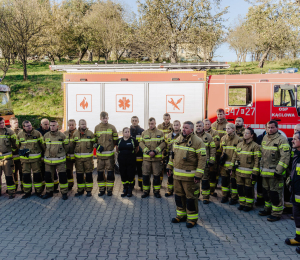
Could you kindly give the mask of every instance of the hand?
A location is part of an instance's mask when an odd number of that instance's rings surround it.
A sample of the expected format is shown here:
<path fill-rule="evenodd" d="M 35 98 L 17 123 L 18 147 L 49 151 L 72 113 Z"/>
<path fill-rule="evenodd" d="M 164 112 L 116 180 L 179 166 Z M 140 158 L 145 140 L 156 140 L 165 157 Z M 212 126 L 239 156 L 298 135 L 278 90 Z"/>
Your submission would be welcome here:
<path fill-rule="evenodd" d="M 167 169 L 167 175 L 169 178 L 172 174 L 172 171 L 169 169 Z"/>
<path fill-rule="evenodd" d="M 151 152 L 150 150 L 149 155 L 151 158 L 155 157 L 155 154 L 152 150 Z"/>
<path fill-rule="evenodd" d="M 280 179 L 281 177 L 281 175 L 276 172 L 274 174 L 274 178 L 276 179 Z"/>
<path fill-rule="evenodd" d="M 251 177 L 252 181 L 257 182 L 257 178 L 258 176 L 254 174 L 251 174 Z"/>
<path fill-rule="evenodd" d="M 196 184 L 201 182 L 200 181 L 201 179 L 197 177 L 194 177 L 194 181 Z"/>

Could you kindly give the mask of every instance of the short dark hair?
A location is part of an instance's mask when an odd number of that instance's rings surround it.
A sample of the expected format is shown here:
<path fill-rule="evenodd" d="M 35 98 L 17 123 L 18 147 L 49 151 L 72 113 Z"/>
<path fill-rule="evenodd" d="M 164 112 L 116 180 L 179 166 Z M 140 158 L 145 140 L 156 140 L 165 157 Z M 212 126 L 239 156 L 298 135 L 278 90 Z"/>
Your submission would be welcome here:
<path fill-rule="evenodd" d="M 151 121 L 155 121 L 156 123 L 156 121 L 154 117 L 150 117 L 148 121 L 149 124 Z"/>
<path fill-rule="evenodd" d="M 22 125 L 24 128 L 25 124 L 32 123 L 30 121 L 26 120 L 22 122 Z"/>
<path fill-rule="evenodd" d="M 170 114 L 168 113 L 166 113 L 162 116 L 166 117 L 170 117 Z"/>
<path fill-rule="evenodd" d="M 221 108 L 220 108 L 218 109 L 217 109 L 216 113 L 224 113 L 225 115 L 225 110 Z"/>
<path fill-rule="evenodd" d="M 2 117 L 0 117 L 0 122 L 4 120 L 4 118 Z"/>
<path fill-rule="evenodd" d="M 276 128 L 278 128 L 278 122 L 274 120 L 271 120 L 266 124 L 270 125 L 271 124 L 275 124 Z"/>
<path fill-rule="evenodd" d="M 236 117 L 242 119 L 243 121 L 244 123 L 244 121 L 243 117 Z"/>
<path fill-rule="evenodd" d="M 296 135 L 297 135 L 297 136 L 300 141 L 300 132 L 296 132 L 296 133 L 293 134 Z"/>
<path fill-rule="evenodd" d="M 187 124 L 191 126 L 191 128 L 195 129 L 194 128 L 194 123 L 193 123 L 190 121 L 186 121 L 182 124 Z"/>

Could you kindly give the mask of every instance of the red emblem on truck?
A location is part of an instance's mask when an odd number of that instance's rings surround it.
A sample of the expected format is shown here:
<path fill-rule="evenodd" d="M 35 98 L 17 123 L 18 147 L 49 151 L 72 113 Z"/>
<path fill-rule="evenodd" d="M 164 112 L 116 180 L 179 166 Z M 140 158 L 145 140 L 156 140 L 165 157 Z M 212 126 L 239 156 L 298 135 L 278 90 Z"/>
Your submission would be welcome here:
<path fill-rule="evenodd" d="M 122 99 L 119 99 L 119 107 L 123 109 L 123 110 L 127 110 L 125 109 L 130 108 L 130 100 L 125 97 L 122 97 Z"/>
<path fill-rule="evenodd" d="M 87 107 L 88 109 L 88 102 L 86 101 L 86 97 L 84 97 L 84 98 L 80 104 L 81 107 L 85 110 Z"/>

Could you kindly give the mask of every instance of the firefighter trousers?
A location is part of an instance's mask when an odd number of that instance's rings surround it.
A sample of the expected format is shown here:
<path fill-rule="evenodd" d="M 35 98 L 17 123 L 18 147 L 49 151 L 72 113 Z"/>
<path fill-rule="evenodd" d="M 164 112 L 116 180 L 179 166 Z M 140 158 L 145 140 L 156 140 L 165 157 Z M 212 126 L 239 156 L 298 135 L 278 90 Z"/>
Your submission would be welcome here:
<path fill-rule="evenodd" d="M 199 184 L 194 183 L 194 178 L 190 178 L 193 180 L 189 181 L 185 181 L 174 179 L 174 183 L 175 201 L 177 208 L 177 218 L 181 219 L 183 218 L 187 218 L 187 222 L 197 222 L 198 218 L 198 200 L 199 188 Z"/>
<path fill-rule="evenodd" d="M 67 174 L 68 184 L 69 189 L 72 189 L 74 184 L 73 170 L 74 168 L 75 160 L 68 160 L 67 158 L 66 163 L 66 170 Z"/>
<path fill-rule="evenodd" d="M 68 192 L 68 183 L 66 171 L 66 163 L 59 163 L 61 164 L 54 165 L 50 165 L 46 164 L 45 167 L 45 173 L 46 191 L 47 193 L 55 191 L 54 190 L 54 184 L 55 186 L 54 179 L 55 173 L 59 172 L 58 173 L 60 190 L 62 194 L 67 194 Z"/>
<path fill-rule="evenodd" d="M 239 204 L 243 206 L 246 206 L 252 208 L 254 203 L 254 186 L 252 183 L 252 181 L 249 175 L 249 178 L 239 176 L 238 174 L 237 177 L 237 187 L 239 198 Z"/>
<path fill-rule="evenodd" d="M 201 183 L 201 187 L 202 185 L 201 190 L 202 190 L 201 192 L 204 200 L 209 200 L 210 196 L 210 191 L 211 193 L 210 186 L 210 172 L 208 167 L 206 167 L 204 171 L 204 173 Z"/>
<path fill-rule="evenodd" d="M 23 182 L 24 192 L 27 193 L 31 193 L 32 191 L 32 178 L 33 180 L 33 184 L 34 188 L 37 193 L 42 193 L 44 188 L 43 187 L 43 180 L 41 172 L 41 161 L 37 161 L 35 162 L 21 162 L 23 175 Z M 32 177 L 33 174 L 33 179 Z"/>
<path fill-rule="evenodd" d="M 141 189 L 143 186 L 143 178 L 142 169 L 143 161 L 143 157 L 137 157 L 136 160 L 136 173 L 138 176 L 138 185 Z"/>
<path fill-rule="evenodd" d="M 237 189 L 236 174 L 234 170 L 230 176 L 228 173 L 227 174 L 224 168 L 223 167 L 221 171 L 222 179 L 221 183 L 222 187 L 222 196 L 225 197 L 231 197 L 231 199 L 238 200 L 238 193 Z M 230 193 L 230 185 L 231 187 L 231 196 Z"/>
<path fill-rule="evenodd" d="M 160 192 L 161 184 L 160 178 L 163 167 L 161 161 L 145 161 L 144 159 L 142 168 L 143 174 L 143 191 L 149 193 L 150 193 L 150 180 L 151 172 L 153 175 L 153 191 L 154 193 L 158 193 Z"/>
<path fill-rule="evenodd" d="M 135 161 L 129 160 L 119 160 L 119 169 L 121 177 L 121 180 L 123 185 L 129 185 L 129 186 L 132 190 L 134 181 L 135 174 L 136 164 L 135 166 Z"/>
<path fill-rule="evenodd" d="M 22 167 L 20 159 L 16 160 L 13 160 L 14 164 L 14 178 L 16 187 L 16 191 L 18 189 L 18 185 L 20 185 L 21 190 L 23 190 L 23 180 Z"/>
<path fill-rule="evenodd" d="M 216 188 L 218 183 L 220 172 L 220 166 L 219 162 L 220 158 L 220 154 L 218 152 L 216 155 L 216 161 L 214 165 L 210 167 L 209 181 L 210 183 L 210 191 L 211 195 L 214 194 Z"/>
<path fill-rule="evenodd" d="M 264 200 L 265 198 L 265 205 L 264 210 L 269 213 L 271 213 L 272 216 L 281 217 L 283 210 L 282 195 L 283 191 L 284 181 L 283 177 L 278 178 L 278 179 L 273 177 L 269 178 L 263 177 L 263 183 L 262 181 Z"/>
<path fill-rule="evenodd" d="M 77 159 L 75 161 L 76 174 L 77 182 L 78 192 L 83 192 L 84 190 L 88 191 L 92 191 L 93 187 L 93 177 L 92 173 L 94 168 L 93 157 L 89 157 L 91 158 Z"/>
<path fill-rule="evenodd" d="M 300 205 L 295 205 L 294 203 L 293 208 L 293 213 L 296 229 L 296 233 L 295 240 L 299 242 L 300 242 Z"/>
<path fill-rule="evenodd" d="M 113 191 L 114 183 L 115 179 L 114 168 L 115 161 L 114 160 L 114 155 L 104 159 L 102 158 L 97 157 L 97 166 L 98 176 L 97 180 L 99 188 L 99 191 L 105 191 L 107 187 L 107 191 Z M 105 175 L 105 169 L 107 172 L 107 178 Z"/>
<path fill-rule="evenodd" d="M 0 185 L 2 181 L 2 171 L 5 175 L 6 182 L 7 188 L 8 195 L 15 194 L 15 191 L 16 187 L 13 174 L 14 174 L 14 164 L 12 159 L 3 159 L 5 160 L 0 160 L 0 169 L 1 175 L 0 179 L 1 179 Z M 1 185 L 0 187 L 0 192 L 1 190 Z"/>

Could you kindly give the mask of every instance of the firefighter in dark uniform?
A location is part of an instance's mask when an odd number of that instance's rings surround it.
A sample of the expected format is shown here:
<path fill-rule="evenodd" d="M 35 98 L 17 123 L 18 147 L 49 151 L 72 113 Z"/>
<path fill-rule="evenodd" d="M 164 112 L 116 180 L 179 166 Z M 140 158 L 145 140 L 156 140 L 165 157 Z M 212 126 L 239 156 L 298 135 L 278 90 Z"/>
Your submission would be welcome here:
<path fill-rule="evenodd" d="M 139 143 L 141 141 L 141 137 L 144 130 L 144 129 L 139 126 L 139 119 L 137 116 L 133 116 L 131 119 L 131 123 L 130 130 L 131 137 L 135 138 Z M 136 173 L 138 176 L 138 186 L 139 186 L 142 191 L 143 189 L 143 176 L 142 172 L 143 156 L 143 152 L 141 148 L 140 147 L 136 155 Z M 134 180 L 133 187 L 135 182 Z"/>
<path fill-rule="evenodd" d="M 293 214 L 295 222 L 296 228 L 295 234 L 295 238 L 291 239 L 287 238 L 285 241 L 286 244 L 291 245 L 298 245 L 297 249 L 296 247 L 296 252 L 300 254 L 300 199 L 300 132 L 296 132 L 293 137 L 292 144 L 293 148 L 292 153 L 292 161 L 290 164 L 291 170 L 291 174 L 287 181 L 287 186 L 288 186 L 291 193 L 291 197 L 290 200 L 293 205 Z"/>

